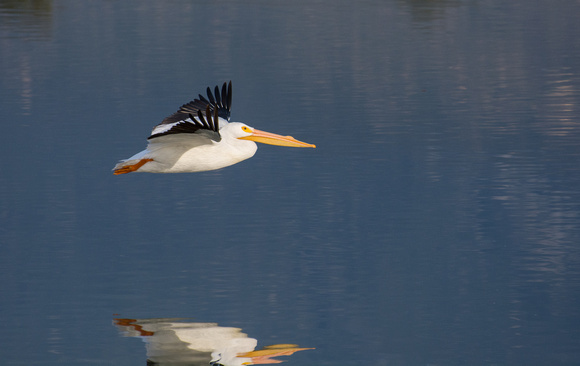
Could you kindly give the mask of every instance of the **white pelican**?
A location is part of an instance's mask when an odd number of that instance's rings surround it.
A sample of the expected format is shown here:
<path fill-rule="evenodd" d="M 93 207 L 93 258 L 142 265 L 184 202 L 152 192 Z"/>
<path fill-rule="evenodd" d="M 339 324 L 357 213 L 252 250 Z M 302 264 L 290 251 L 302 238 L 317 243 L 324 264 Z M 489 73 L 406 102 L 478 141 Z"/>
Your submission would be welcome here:
<path fill-rule="evenodd" d="M 207 91 L 208 100 L 202 96 L 184 105 L 175 113 L 166 118 L 154 128 L 148 139 L 148 145 L 146 149 L 127 159 L 119 162 L 114 168 L 115 175 L 133 172 L 166 173 L 198 172 L 218 169 L 235 164 L 251 157 L 255 154 L 257 147 L 254 141 L 274 145 L 296 147 L 317 147 L 314 145 L 299 141 L 290 136 L 282 136 L 258 130 L 238 122 L 229 122 L 232 97 L 232 84 L 230 80 L 229 84 L 224 83 L 220 92 L 218 86 L 215 87 L 215 98 L 208 86 Z"/>

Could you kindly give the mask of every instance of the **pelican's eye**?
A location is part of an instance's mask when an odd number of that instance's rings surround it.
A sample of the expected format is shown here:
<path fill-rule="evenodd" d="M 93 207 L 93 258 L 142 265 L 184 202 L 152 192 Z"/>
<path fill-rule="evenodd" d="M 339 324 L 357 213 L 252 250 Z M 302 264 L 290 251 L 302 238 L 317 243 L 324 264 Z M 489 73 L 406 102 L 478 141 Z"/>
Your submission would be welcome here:
<path fill-rule="evenodd" d="M 242 126 L 242 130 L 247 133 L 252 133 L 253 131 L 247 126 Z"/>

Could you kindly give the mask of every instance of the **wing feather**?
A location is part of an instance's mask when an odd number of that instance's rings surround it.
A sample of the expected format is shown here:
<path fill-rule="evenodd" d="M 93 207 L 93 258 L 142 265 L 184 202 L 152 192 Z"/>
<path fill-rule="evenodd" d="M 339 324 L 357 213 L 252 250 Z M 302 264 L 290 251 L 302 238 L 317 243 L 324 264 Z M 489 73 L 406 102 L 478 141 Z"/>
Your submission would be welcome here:
<path fill-rule="evenodd" d="M 168 135 L 183 134 L 191 134 L 202 135 L 217 142 L 221 141 L 221 136 L 219 132 L 219 121 L 218 110 L 214 108 L 214 116 L 212 117 L 210 106 L 208 104 L 205 111 L 205 117 L 199 109 L 197 112 L 197 117 L 194 117 L 190 112 L 187 118 L 176 122 L 165 124 L 161 124 L 155 127 L 151 135 L 148 140 Z"/>
<path fill-rule="evenodd" d="M 207 99 L 200 94 L 195 100 L 181 106 L 179 110 L 166 118 L 154 128 L 148 140 L 163 136 L 173 134 L 194 133 L 192 134 L 201 133 L 215 141 L 220 141 L 221 139 L 219 132 L 220 120 L 222 125 L 227 124 L 230 118 L 231 111 L 232 89 L 232 81 L 228 83 L 224 83 L 222 87 L 221 94 L 218 86 L 215 87 L 215 97 L 210 88 L 207 88 Z"/>

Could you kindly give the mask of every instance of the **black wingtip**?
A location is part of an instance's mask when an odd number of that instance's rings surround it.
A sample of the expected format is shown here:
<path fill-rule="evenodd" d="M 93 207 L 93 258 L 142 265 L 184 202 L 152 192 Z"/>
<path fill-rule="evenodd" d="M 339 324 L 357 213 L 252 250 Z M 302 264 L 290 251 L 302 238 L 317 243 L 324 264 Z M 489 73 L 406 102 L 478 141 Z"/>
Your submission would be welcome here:
<path fill-rule="evenodd" d="M 211 104 L 216 104 L 214 97 L 210 88 L 211 87 L 207 87 L 207 88 L 206 92 L 208 97 Z"/>
<path fill-rule="evenodd" d="M 219 133 L 219 113 L 217 108 L 213 108 L 213 116 L 212 111 L 209 105 L 205 109 L 205 117 L 200 109 L 197 112 L 199 121 L 201 122 L 206 129 Z M 190 118 L 195 121 L 195 120 L 190 113 Z"/>
<path fill-rule="evenodd" d="M 202 124 L 203 124 L 204 128 L 212 130 L 209 124 L 204 117 L 201 111 L 202 110 L 197 110 L 198 118 Z M 206 110 L 206 117 L 207 115 L 207 109 Z M 206 107 L 208 108 L 210 107 Z"/>
<path fill-rule="evenodd" d="M 207 97 L 206 97 L 198 93 L 198 98 L 181 106 L 178 111 L 165 118 L 160 124 L 170 124 L 181 121 L 187 118 L 189 114 L 195 116 L 196 121 L 200 110 L 203 116 L 207 105 L 209 105 L 212 112 L 216 108 L 218 111 L 218 116 L 229 122 L 230 118 L 232 101 L 232 80 L 228 82 L 224 82 L 221 87 L 215 86 L 215 97 L 211 87 L 206 88 Z M 199 120 L 193 123 L 198 125 L 202 128 L 205 126 Z M 219 125 L 214 131 L 219 132 Z"/>
<path fill-rule="evenodd" d="M 224 106 L 227 110 L 231 110 L 232 94 L 232 83 L 230 79 L 229 83 L 225 82 L 223 84 L 221 93 L 222 95 L 222 99 Z"/>
<path fill-rule="evenodd" d="M 228 109 L 231 110 L 232 102 L 232 81 L 230 80 L 228 88 Z"/>
<path fill-rule="evenodd" d="M 219 133 L 219 119 L 218 108 L 214 109 L 214 123 L 213 128 L 214 126 L 214 131 Z M 209 113 L 209 110 L 208 111 Z"/>
<path fill-rule="evenodd" d="M 220 95 L 219 88 L 218 86 L 215 86 L 215 92 L 214 90 L 216 101 L 218 106 L 221 105 L 221 99 Z"/>

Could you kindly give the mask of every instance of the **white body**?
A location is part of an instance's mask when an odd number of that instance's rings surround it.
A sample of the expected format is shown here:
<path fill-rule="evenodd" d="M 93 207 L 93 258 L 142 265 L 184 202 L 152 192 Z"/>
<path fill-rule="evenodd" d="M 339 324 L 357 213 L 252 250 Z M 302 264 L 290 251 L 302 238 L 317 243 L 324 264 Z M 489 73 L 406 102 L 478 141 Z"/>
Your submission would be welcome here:
<path fill-rule="evenodd" d="M 238 138 L 252 135 L 250 133 L 244 132 L 242 128 L 247 126 L 241 123 L 234 122 L 230 123 L 225 122 L 220 130 L 220 134 L 222 138 L 220 142 L 214 141 L 202 135 L 192 134 L 180 134 L 163 136 L 150 140 L 147 149 L 117 164 L 116 169 L 126 165 L 132 165 L 144 159 L 154 159 L 142 166 L 136 172 L 161 173 L 171 173 L 198 172 L 218 169 L 229 166 L 250 158 L 257 152 L 257 146 L 255 142 Z"/>

